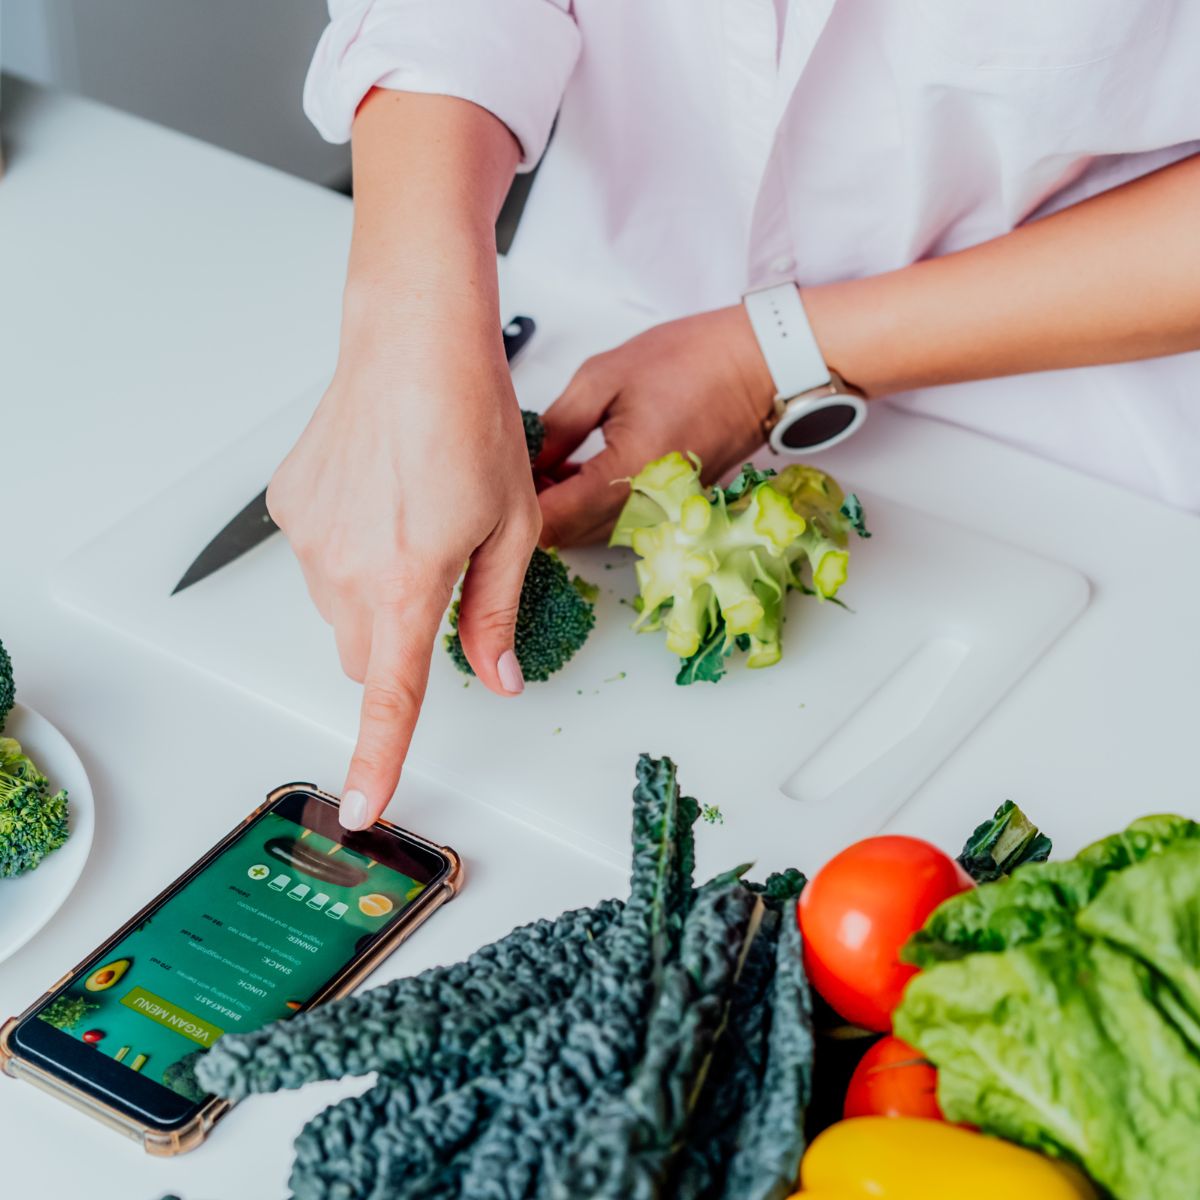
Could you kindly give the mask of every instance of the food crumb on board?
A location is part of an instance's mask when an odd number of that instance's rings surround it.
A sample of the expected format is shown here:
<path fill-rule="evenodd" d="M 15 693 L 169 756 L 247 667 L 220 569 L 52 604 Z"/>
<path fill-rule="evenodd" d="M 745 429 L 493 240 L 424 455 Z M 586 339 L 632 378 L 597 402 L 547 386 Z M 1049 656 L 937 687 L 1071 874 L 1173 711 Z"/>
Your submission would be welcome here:
<path fill-rule="evenodd" d="M 604 680 L 605 683 L 614 682 L 623 680 L 627 677 L 627 673 L 625 671 L 621 671 L 614 675 Z"/>
<path fill-rule="evenodd" d="M 552 732 L 553 735 L 558 735 L 562 733 L 562 727 L 556 727 Z"/>
<path fill-rule="evenodd" d="M 714 804 L 706 804 L 701 809 L 700 818 L 711 825 L 724 824 L 724 816 L 719 806 Z"/>

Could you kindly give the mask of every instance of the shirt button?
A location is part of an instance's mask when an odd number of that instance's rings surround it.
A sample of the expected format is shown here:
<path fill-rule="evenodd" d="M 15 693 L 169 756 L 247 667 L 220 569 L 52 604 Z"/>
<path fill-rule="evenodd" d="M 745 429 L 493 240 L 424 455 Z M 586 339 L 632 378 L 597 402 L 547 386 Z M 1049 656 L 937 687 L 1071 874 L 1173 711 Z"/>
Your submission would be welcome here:
<path fill-rule="evenodd" d="M 770 267 L 773 272 L 777 274 L 784 274 L 792 270 L 795 266 L 795 260 L 792 256 L 778 256 L 770 263 Z"/>

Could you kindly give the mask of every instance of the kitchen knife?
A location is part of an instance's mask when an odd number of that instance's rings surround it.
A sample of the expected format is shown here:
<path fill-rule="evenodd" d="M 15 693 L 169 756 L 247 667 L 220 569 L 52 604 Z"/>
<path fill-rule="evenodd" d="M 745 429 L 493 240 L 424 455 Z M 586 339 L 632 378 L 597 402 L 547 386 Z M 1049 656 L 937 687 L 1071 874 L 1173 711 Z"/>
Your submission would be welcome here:
<path fill-rule="evenodd" d="M 278 530 L 267 509 L 265 487 L 211 540 L 187 569 L 170 594 L 177 594 L 228 564 L 265 540 Z M 518 315 L 501 329 L 506 359 L 511 367 L 534 333 L 536 326 L 532 318 Z"/>

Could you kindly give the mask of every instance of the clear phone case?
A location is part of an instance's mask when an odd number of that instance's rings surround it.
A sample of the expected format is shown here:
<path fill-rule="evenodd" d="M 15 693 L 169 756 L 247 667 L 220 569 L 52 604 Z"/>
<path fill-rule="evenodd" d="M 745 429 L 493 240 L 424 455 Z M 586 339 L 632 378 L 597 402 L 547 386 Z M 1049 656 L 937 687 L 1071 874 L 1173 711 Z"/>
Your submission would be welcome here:
<path fill-rule="evenodd" d="M 95 958 L 119 942 L 169 896 L 197 874 L 241 834 L 245 827 L 287 793 L 302 792 L 336 805 L 338 799 L 308 783 L 298 782 L 275 788 L 260 805 L 216 845 L 20 1014 L 0 1024 L 0 1070 L 15 1079 L 27 1081 L 138 1143 L 147 1153 L 163 1156 L 178 1155 L 199 1145 L 232 1104 L 216 1096 L 206 1103 L 187 1124 L 166 1132 L 145 1124 L 22 1056 L 11 1040 L 18 1025 Z M 438 908 L 460 892 L 463 880 L 462 861 L 457 853 L 383 820 L 380 827 L 403 833 L 405 837 L 442 855 L 449 861 L 449 872 L 437 887 L 428 887 L 389 933 L 364 956 L 351 962 L 310 1001 L 310 1008 L 348 994 Z"/>

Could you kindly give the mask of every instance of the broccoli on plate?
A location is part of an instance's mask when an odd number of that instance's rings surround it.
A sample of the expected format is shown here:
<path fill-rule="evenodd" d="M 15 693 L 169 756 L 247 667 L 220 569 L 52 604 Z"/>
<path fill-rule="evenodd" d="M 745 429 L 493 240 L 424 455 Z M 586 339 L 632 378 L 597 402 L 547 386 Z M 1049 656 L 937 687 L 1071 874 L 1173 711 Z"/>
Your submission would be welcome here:
<path fill-rule="evenodd" d="M 63 844 L 68 836 L 68 799 L 65 791 L 50 793 L 47 779 L 23 751 L 16 739 L 0 737 L 0 878 L 17 876 L 38 866 L 46 855 Z"/>

